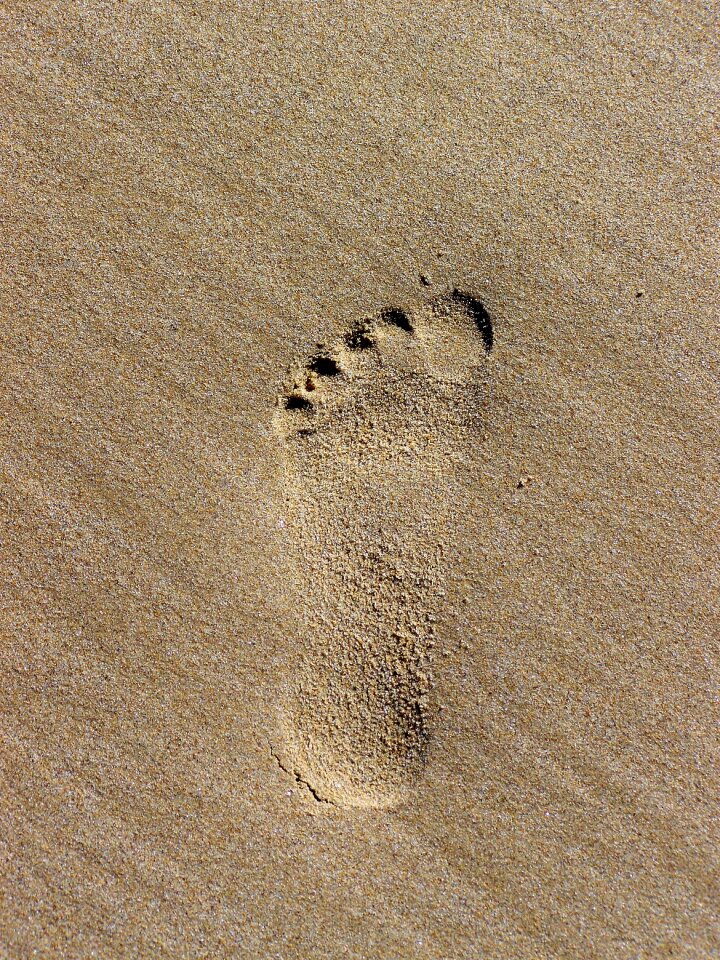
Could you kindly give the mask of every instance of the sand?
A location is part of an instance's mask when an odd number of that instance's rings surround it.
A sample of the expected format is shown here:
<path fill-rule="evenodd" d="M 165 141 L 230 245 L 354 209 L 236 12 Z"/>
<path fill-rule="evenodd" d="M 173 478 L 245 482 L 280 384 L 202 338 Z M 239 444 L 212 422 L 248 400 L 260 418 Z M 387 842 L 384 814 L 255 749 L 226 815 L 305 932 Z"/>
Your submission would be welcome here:
<path fill-rule="evenodd" d="M 2 14 L 1 469 L 0 956 L 12 958 L 528 958 L 710 958 L 720 955 L 718 652 L 719 429 L 717 8 L 700 3 L 238 3 L 7 4 Z"/>

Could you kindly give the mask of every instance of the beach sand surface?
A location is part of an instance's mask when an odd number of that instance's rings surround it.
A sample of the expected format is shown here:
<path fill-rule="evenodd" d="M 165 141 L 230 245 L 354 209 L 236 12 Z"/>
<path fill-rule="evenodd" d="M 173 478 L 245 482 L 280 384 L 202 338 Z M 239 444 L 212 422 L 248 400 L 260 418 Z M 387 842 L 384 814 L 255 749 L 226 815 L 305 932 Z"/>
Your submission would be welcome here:
<path fill-rule="evenodd" d="M 9 958 L 324 958 L 704 960 L 720 955 L 718 649 L 719 408 L 717 6 L 699 2 L 281 2 L 92 3 L 9 2 L 0 16 L 2 232 L 0 258 L 0 690 L 0 954 Z"/>

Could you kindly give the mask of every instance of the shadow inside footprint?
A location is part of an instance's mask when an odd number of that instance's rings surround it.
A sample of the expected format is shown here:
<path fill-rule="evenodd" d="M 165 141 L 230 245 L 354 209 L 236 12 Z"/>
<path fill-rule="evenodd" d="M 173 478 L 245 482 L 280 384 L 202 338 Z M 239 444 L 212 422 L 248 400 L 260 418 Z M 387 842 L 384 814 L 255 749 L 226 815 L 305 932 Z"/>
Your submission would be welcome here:
<path fill-rule="evenodd" d="M 312 360 L 309 365 L 309 370 L 314 373 L 320 376 L 338 376 L 341 372 L 341 366 L 331 357 L 319 355 Z"/>
<path fill-rule="evenodd" d="M 388 325 L 395 326 L 409 333 L 413 332 L 413 325 L 407 313 L 401 309 L 395 308 L 387 308 L 381 312 L 380 316 L 383 323 Z"/>
<path fill-rule="evenodd" d="M 451 296 L 452 300 L 463 307 L 475 324 L 484 344 L 486 352 L 491 352 L 493 348 L 494 335 L 492 321 L 485 307 L 481 301 L 455 288 Z"/>

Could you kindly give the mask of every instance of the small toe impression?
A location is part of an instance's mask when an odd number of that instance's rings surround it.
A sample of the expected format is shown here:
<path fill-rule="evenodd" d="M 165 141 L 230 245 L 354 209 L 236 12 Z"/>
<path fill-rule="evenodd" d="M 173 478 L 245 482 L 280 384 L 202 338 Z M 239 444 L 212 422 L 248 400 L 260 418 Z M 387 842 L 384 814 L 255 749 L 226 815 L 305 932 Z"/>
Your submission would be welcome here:
<path fill-rule="evenodd" d="M 345 338 L 345 343 L 348 348 L 353 351 L 359 351 L 371 349 L 376 345 L 376 340 L 373 334 L 372 328 L 370 323 L 366 321 L 361 321 L 353 326 Z"/>
<path fill-rule="evenodd" d="M 345 370 L 341 359 L 320 347 L 317 353 L 309 359 L 305 365 L 296 367 L 293 374 L 286 382 L 286 393 L 279 399 L 279 405 L 288 411 L 299 411 L 304 414 L 316 414 L 321 406 L 327 402 L 329 395 L 325 382 L 342 376 Z M 296 428 L 298 423 L 296 418 L 295 422 Z"/>
<path fill-rule="evenodd" d="M 313 373 L 322 377 L 331 377 L 341 375 L 342 369 L 337 360 L 330 356 L 319 354 L 311 360 L 308 369 Z"/>
<path fill-rule="evenodd" d="M 303 395 L 299 393 L 293 393 L 284 398 L 284 403 L 285 409 L 290 411 L 297 410 L 309 411 L 312 407 L 311 401 Z"/>
<path fill-rule="evenodd" d="M 401 309 L 392 307 L 383 310 L 380 316 L 381 322 L 389 326 L 393 326 L 409 333 L 413 333 L 414 327 L 407 313 Z"/>

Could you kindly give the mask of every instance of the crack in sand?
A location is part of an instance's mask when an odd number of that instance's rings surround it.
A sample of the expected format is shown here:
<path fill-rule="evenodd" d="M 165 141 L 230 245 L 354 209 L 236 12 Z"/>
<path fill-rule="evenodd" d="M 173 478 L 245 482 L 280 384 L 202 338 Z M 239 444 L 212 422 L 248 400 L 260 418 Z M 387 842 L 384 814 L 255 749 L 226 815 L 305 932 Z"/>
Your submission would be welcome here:
<path fill-rule="evenodd" d="M 279 768 L 286 774 L 292 777 L 296 783 L 306 788 L 313 798 L 317 803 L 329 806 L 337 806 L 332 801 L 321 796 L 311 784 L 295 769 L 284 764 L 277 752 L 270 746 L 269 748 L 271 756 L 276 762 Z"/>

